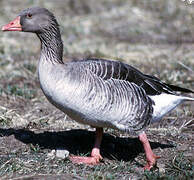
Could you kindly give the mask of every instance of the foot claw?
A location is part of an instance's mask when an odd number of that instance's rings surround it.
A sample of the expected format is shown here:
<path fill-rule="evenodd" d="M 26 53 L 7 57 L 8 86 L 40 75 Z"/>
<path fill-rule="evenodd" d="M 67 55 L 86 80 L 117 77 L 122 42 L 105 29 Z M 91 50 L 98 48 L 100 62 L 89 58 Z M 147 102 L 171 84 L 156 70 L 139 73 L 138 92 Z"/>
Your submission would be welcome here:
<path fill-rule="evenodd" d="M 147 163 L 144 167 L 144 170 L 151 170 L 151 168 L 153 168 L 156 164 L 156 160 L 160 158 L 160 156 L 156 156 L 154 153 L 151 158 L 150 156 L 149 159 L 147 157 Z"/>

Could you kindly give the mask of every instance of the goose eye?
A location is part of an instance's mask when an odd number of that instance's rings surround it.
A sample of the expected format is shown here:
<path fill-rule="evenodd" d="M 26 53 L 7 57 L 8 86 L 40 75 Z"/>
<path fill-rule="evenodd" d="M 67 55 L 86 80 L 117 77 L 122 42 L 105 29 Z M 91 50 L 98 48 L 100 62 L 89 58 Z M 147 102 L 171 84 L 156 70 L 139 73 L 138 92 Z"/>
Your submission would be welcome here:
<path fill-rule="evenodd" d="M 29 13 L 25 16 L 28 18 L 32 18 L 32 14 Z"/>

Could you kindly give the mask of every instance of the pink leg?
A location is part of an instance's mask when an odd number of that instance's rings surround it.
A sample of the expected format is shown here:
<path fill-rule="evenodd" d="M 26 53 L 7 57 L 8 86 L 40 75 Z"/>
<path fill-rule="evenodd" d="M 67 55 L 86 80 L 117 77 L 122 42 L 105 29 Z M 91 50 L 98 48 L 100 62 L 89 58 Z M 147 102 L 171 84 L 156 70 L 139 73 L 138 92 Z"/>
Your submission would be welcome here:
<path fill-rule="evenodd" d="M 102 160 L 103 159 L 101 155 L 100 154 L 100 147 L 102 139 L 103 132 L 103 128 L 96 128 L 96 137 L 94 146 L 91 153 L 91 157 L 87 157 L 75 156 L 71 156 L 70 159 L 73 163 L 82 164 L 95 165 L 99 163 L 101 159 Z"/>
<path fill-rule="evenodd" d="M 146 156 L 147 163 L 145 167 L 144 166 L 144 170 L 150 170 L 156 163 L 156 159 L 160 158 L 160 157 L 155 155 L 152 150 L 149 142 L 147 138 L 147 134 L 146 136 L 145 132 L 141 133 L 139 136 L 139 140 L 142 142 Z"/>

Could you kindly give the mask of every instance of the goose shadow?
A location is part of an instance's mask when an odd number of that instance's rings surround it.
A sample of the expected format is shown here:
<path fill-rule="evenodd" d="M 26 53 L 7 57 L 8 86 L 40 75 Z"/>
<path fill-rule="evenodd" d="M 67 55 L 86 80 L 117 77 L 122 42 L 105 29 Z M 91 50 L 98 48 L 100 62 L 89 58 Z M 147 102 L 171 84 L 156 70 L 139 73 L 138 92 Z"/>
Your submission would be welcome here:
<path fill-rule="evenodd" d="M 72 154 L 76 155 L 81 154 L 89 154 L 93 146 L 95 138 L 95 132 L 84 130 L 79 129 L 59 132 L 51 132 L 47 131 L 40 133 L 36 133 L 32 131 L 25 129 L 15 129 L 9 128 L 11 129 L 0 129 L 0 137 L 9 136 L 13 135 L 18 140 L 26 144 L 30 144 L 37 145 L 42 149 L 66 149 Z M 124 161 L 128 161 L 132 160 L 139 155 L 139 153 L 144 152 L 143 147 L 138 138 L 120 137 L 116 137 L 106 133 L 104 133 L 101 148 L 101 155 L 105 158 L 112 160 L 115 159 Z M 175 146 L 169 144 L 163 144 L 156 142 L 150 142 L 152 149 L 159 148 L 159 147 L 163 149 L 166 148 L 171 148 Z"/>

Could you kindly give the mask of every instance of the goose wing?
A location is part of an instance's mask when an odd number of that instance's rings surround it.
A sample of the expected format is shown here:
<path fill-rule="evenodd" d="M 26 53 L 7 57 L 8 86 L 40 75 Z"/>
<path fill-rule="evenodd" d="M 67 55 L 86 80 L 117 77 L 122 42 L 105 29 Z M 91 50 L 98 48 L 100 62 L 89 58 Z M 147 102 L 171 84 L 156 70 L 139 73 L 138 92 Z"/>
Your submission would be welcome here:
<path fill-rule="evenodd" d="M 167 84 L 163 82 L 159 79 L 154 76 L 144 74 L 135 68 L 127 64 L 123 63 L 119 61 L 112 61 L 103 59 L 99 59 L 91 58 L 83 61 L 86 67 L 90 69 L 96 75 L 104 80 L 115 79 L 130 82 L 128 83 L 133 83 L 142 88 L 143 88 L 147 95 L 158 95 L 162 93 L 173 94 L 177 91 L 189 93 L 193 93 L 194 92 L 188 89 L 176 86 Z"/>
<path fill-rule="evenodd" d="M 70 82 L 75 82 L 77 88 L 72 88 L 76 90 L 72 99 L 76 99 L 74 104 L 79 105 L 80 112 L 84 113 L 84 119 L 87 119 L 88 124 L 99 127 L 110 127 L 125 131 L 136 131 L 141 129 L 147 126 L 151 122 L 153 114 L 153 107 L 154 103 L 150 96 L 158 95 L 164 92 L 168 94 L 174 94 L 174 86 L 170 86 L 162 82 L 157 78 L 153 76 L 146 75 L 142 73 L 138 70 L 131 66 L 118 61 L 112 61 L 101 59 L 90 59 L 92 58 L 79 61 L 73 61 L 72 66 L 73 68 L 70 73 L 72 77 Z M 77 99 L 79 99 L 79 103 L 77 103 Z"/>

